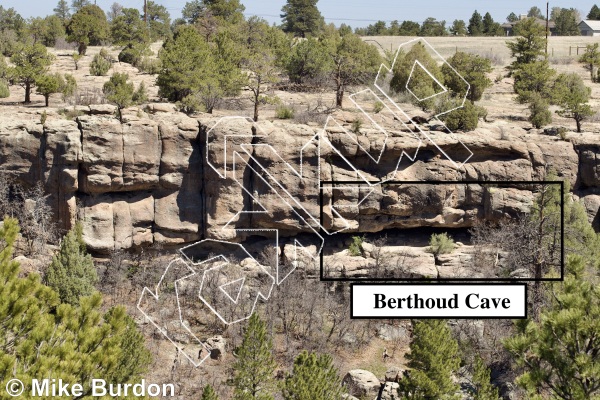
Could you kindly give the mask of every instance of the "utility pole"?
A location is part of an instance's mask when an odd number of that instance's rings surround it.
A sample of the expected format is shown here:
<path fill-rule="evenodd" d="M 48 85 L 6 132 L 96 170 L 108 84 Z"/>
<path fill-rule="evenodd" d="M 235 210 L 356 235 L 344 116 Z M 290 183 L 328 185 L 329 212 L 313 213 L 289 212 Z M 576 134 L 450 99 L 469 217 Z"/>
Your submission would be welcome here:
<path fill-rule="evenodd" d="M 147 0 L 144 0 L 144 21 L 146 26 L 147 24 L 147 18 L 148 20 L 147 16 L 148 12 L 147 11 Z"/>
<path fill-rule="evenodd" d="M 546 42 L 545 57 L 547 60 L 548 56 L 548 48 L 549 24 L 549 1 L 547 1 L 546 24 Z"/>

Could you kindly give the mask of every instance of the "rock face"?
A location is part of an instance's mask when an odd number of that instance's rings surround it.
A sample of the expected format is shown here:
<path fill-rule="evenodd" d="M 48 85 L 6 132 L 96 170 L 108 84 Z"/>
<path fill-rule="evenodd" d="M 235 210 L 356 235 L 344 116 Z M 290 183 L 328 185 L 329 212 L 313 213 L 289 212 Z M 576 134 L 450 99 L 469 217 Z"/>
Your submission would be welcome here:
<path fill-rule="evenodd" d="M 245 228 L 278 229 L 282 237 L 311 232 L 320 214 L 318 181 L 353 181 L 359 179 L 392 178 L 397 181 L 454 181 L 445 185 L 409 184 L 354 188 L 325 187 L 323 191 L 323 225 L 329 232 L 378 232 L 386 229 L 423 227 L 444 228 L 469 228 L 480 218 L 494 220 L 528 211 L 534 195 L 528 186 L 494 187 L 472 183 L 467 185 L 453 182 L 469 180 L 544 180 L 547 167 L 552 167 L 583 198 L 589 218 L 598 228 L 600 200 L 600 146 L 592 134 L 574 135 L 571 143 L 543 135 L 511 134 L 511 141 L 491 139 L 484 130 L 457 136 L 473 154 L 463 168 L 458 168 L 441 154 L 439 148 L 459 161 L 469 154 L 444 132 L 429 132 L 438 147 L 427 141 L 418 142 L 396 133 L 385 142 L 380 136 L 344 132 L 339 126 L 328 125 L 325 134 L 328 142 L 318 147 L 317 128 L 283 123 L 260 122 L 258 130 L 245 119 L 190 118 L 174 111 L 170 106 L 157 104 L 148 109 L 149 114 L 120 123 L 106 106 L 90 106 L 90 114 L 71 121 L 50 118 L 44 126 L 35 121 L 5 118 L 0 121 L 0 162 L 2 170 L 27 187 L 42 181 L 61 228 L 70 228 L 78 216 L 83 223 L 85 240 L 91 250 L 101 253 L 156 244 L 163 246 L 179 246 L 209 237 L 226 240 L 243 240 Z M 461 259 L 441 259 L 437 269 L 429 253 L 411 253 L 407 248 L 404 262 L 420 266 L 419 276 L 442 275 L 460 265 Z M 370 267 L 368 260 L 348 257 L 344 266 L 357 276 Z M 406 154 L 416 154 L 415 162 L 407 162 Z M 384 149 L 377 165 L 372 159 Z M 399 161 L 398 173 L 390 176 Z M 254 210 L 252 214 L 239 214 L 244 210 Z M 261 213 L 261 205 L 269 210 Z"/>
<path fill-rule="evenodd" d="M 343 384 L 351 394 L 359 398 L 372 398 L 373 396 L 377 396 L 381 386 L 380 382 L 374 374 L 365 370 L 356 369 L 348 372 L 343 379 Z"/>

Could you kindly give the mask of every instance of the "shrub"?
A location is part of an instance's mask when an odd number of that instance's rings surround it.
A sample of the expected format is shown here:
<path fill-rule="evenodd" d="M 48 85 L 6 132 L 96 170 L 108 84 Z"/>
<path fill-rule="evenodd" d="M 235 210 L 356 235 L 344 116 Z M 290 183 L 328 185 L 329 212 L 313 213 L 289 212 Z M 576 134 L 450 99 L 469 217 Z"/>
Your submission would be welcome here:
<path fill-rule="evenodd" d="M 7 83 L 1 80 L 0 81 L 0 98 L 6 98 L 10 96 L 10 91 Z"/>
<path fill-rule="evenodd" d="M 279 119 L 293 119 L 294 117 L 294 112 L 293 108 L 286 106 L 279 106 L 276 111 L 276 117 Z"/>
<path fill-rule="evenodd" d="M 538 93 L 532 96 L 531 102 L 529 106 L 530 115 L 528 119 L 532 124 L 535 128 L 539 129 L 544 126 L 550 124 L 552 121 L 552 114 L 549 109 L 549 105 Z"/>
<path fill-rule="evenodd" d="M 160 59 L 156 59 L 148 57 L 142 57 L 139 61 L 136 66 L 140 72 L 149 74 L 153 75 L 155 74 L 159 74 L 162 66 Z"/>
<path fill-rule="evenodd" d="M 119 62 L 123 62 L 128 63 L 134 66 L 138 67 L 142 61 L 143 57 L 147 56 L 152 55 L 152 53 L 145 44 L 141 44 L 137 45 L 124 48 L 119 54 L 118 57 Z"/>
<path fill-rule="evenodd" d="M 450 253 L 454 250 L 455 246 L 453 239 L 451 238 L 445 232 L 440 234 L 432 234 L 429 244 L 429 251 L 437 257 L 442 254 Z"/>
<path fill-rule="evenodd" d="M 464 132 L 471 131 L 477 128 L 480 115 L 484 113 L 485 109 L 482 107 L 477 107 L 469 101 L 466 101 L 463 107 L 453 111 L 443 117 L 446 125 L 450 130 L 455 131 L 459 130 Z"/>
<path fill-rule="evenodd" d="M 362 255 L 362 246 L 364 239 L 363 237 L 357 236 L 353 236 L 352 238 L 353 242 L 350 245 L 348 250 L 350 255 L 354 257 L 357 257 Z"/>
<path fill-rule="evenodd" d="M 373 106 L 373 112 L 376 114 L 380 113 L 384 108 L 384 104 L 380 101 L 376 101 Z"/>
<path fill-rule="evenodd" d="M 79 66 L 79 63 L 83 56 L 77 53 L 73 53 L 72 58 L 75 66 L 75 70 L 78 70 Z"/>
<path fill-rule="evenodd" d="M 90 71 L 91 75 L 98 76 L 105 76 L 108 72 L 111 67 L 111 62 L 108 53 L 103 48 L 98 55 L 96 54 L 93 59 L 90 66 Z"/>
<path fill-rule="evenodd" d="M 357 118 L 358 119 L 353 120 L 351 126 L 351 130 L 356 134 L 360 134 L 360 131 L 362 127 L 362 120 Z"/>
<path fill-rule="evenodd" d="M 146 87 L 145 85 L 142 81 L 134 93 L 132 98 L 134 104 L 140 104 L 144 103 L 148 101 L 148 97 Z"/>

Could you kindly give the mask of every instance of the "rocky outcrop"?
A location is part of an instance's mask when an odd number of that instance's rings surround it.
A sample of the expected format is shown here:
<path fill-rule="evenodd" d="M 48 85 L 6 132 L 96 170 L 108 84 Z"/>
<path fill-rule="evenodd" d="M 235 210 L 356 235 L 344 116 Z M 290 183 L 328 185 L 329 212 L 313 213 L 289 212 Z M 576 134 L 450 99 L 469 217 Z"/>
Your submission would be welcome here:
<path fill-rule="evenodd" d="M 399 181 L 542 180 L 550 167 L 582 197 L 589 217 L 598 226 L 600 183 L 599 146 L 596 137 L 590 134 L 571 135 L 571 143 L 548 136 L 511 132 L 511 140 L 497 140 L 485 129 L 457 136 L 466 146 L 459 146 L 454 138 L 441 132 L 429 132 L 434 142 L 410 140 L 398 133 L 388 138 L 379 163 L 375 165 L 372 158 L 384 149 L 382 137 L 345 132 L 338 126 L 328 125 L 325 136 L 334 148 L 322 144 L 319 151 L 315 137 L 320 128 L 269 121 L 259 123 L 260 130 L 253 130 L 252 123 L 242 119 L 220 120 L 209 116 L 194 119 L 173 111 L 171 106 L 156 104 L 137 117 L 131 116 L 122 124 L 110 114 L 107 107 L 91 106 L 89 114 L 74 121 L 49 118 L 45 125 L 31 120 L 3 119 L 0 123 L 0 162 L 2 170 L 27 187 L 41 181 L 49 194 L 48 199 L 62 228 L 69 228 L 77 216 L 83 221 L 85 238 L 91 250 L 100 252 L 153 245 L 178 246 L 207 237 L 229 240 L 242 240 L 244 228 L 278 229 L 283 237 L 311 231 L 309 215 L 320 217 L 318 179 L 329 181 L 388 178 L 400 160 L 398 172 L 392 179 Z M 342 191 L 326 187 L 323 193 L 323 224 L 329 231 L 376 232 L 387 229 L 424 227 L 443 228 L 469 228 L 480 218 L 493 220 L 527 211 L 532 204 L 533 192 L 527 185 L 506 187 L 453 183 L 438 185 L 412 183 L 377 187 L 370 193 L 364 189 L 348 188 Z M 437 267 L 430 254 L 405 250 L 405 263 L 420 265 L 419 276 L 443 275 L 462 262 L 441 257 Z M 371 267 L 372 258 L 357 259 L 349 256 L 342 264 L 357 275 Z M 469 156 L 467 148 L 474 154 L 463 168 L 458 168 L 441 154 L 440 149 L 458 161 Z M 265 213 L 239 214 L 243 210 L 261 211 L 261 205 L 269 209 Z M 405 155 L 416 153 L 416 159 L 410 163 Z M 244 150 L 252 146 L 252 160 Z M 379 122 L 392 126 L 394 120 Z M 267 169 L 257 168 L 256 162 Z"/>
<path fill-rule="evenodd" d="M 368 371 L 359 369 L 355 369 L 348 372 L 344 377 L 342 382 L 349 392 L 351 394 L 359 398 L 371 398 L 378 395 L 381 385 L 379 379 L 372 373 Z"/>

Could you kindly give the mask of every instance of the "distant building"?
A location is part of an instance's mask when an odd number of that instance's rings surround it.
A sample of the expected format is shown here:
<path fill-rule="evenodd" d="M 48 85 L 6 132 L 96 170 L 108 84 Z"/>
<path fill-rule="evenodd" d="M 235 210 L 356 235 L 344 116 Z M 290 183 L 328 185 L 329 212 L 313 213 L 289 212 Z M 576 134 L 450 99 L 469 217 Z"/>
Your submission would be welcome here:
<path fill-rule="evenodd" d="M 511 22 L 507 22 L 501 25 L 505 32 L 505 36 L 514 36 L 514 26 L 519 22 L 524 19 L 528 18 L 527 15 L 520 15 L 519 21 Z M 556 34 L 555 23 L 549 20 L 548 26 L 551 36 Z M 545 28 L 546 26 L 546 20 L 542 19 L 536 18 L 536 22 L 541 25 Z"/>
<path fill-rule="evenodd" d="M 582 36 L 600 36 L 600 21 L 596 20 L 583 20 L 578 24 Z"/>

